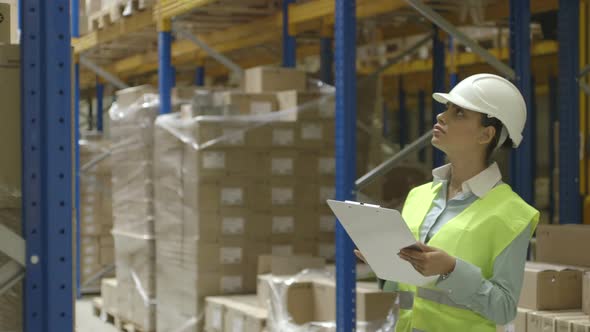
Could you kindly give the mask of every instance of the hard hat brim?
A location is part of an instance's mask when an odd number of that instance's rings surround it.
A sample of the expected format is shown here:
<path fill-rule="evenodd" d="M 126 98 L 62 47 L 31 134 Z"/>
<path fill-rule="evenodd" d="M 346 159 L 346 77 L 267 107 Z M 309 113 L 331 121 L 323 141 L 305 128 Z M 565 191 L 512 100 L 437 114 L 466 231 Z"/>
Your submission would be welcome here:
<path fill-rule="evenodd" d="M 433 98 L 438 102 L 444 104 L 451 103 L 455 105 L 464 109 L 482 113 L 487 114 L 474 105 L 473 105 L 461 97 L 456 95 L 452 95 L 449 93 L 433 93 Z"/>

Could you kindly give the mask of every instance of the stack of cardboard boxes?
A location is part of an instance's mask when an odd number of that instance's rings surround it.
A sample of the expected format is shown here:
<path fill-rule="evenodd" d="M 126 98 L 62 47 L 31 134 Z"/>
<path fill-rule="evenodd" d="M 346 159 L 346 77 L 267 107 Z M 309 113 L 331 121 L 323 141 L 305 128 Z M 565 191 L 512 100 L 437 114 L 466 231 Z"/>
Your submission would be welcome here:
<path fill-rule="evenodd" d="M 274 331 L 298 331 L 302 330 L 325 331 L 335 331 L 336 310 L 335 305 L 336 289 L 334 279 L 322 269 L 324 263 L 322 259 L 306 256 L 261 256 L 258 267 L 259 271 L 256 295 L 206 297 L 205 332 L 221 332 L 242 331 L 251 332 Z M 377 331 L 392 321 L 389 315 L 394 307 L 395 294 L 380 292 L 375 282 L 357 282 L 357 330 L 362 331 Z M 305 268 L 312 269 L 298 273 Z"/>
<path fill-rule="evenodd" d="M 21 135 L 20 90 L 20 54 L 18 45 L 0 45 L 0 98 L 3 102 L 2 111 L 3 117 L 0 123 L 0 155 L 2 166 L 0 170 L 0 227 L 3 228 L 2 232 L 11 232 L 13 236 L 20 236 L 21 230 Z M 23 331 L 22 312 L 23 286 L 22 280 L 13 284 L 4 292 L 0 293 L 0 331 Z M 10 43 L 10 11 L 3 13 L 5 20 L 0 22 L 0 42 Z M 13 259 L 20 256 L 16 247 L 11 256 L 0 250 L 0 266 L 7 267 L 8 262 L 17 268 L 24 262 L 18 263 Z M 0 4 L 0 13 L 7 8 L 4 4 Z"/>
<path fill-rule="evenodd" d="M 576 225 L 540 225 L 537 230 L 537 263 L 528 262 L 525 268 L 524 281 L 520 298 L 517 318 L 514 323 L 514 331 L 519 332 L 590 332 L 590 256 L 586 253 L 590 252 L 590 244 L 587 240 L 590 236 L 590 226 Z"/>
<path fill-rule="evenodd" d="M 117 312 L 120 319 L 132 323 L 145 331 L 155 331 L 155 250 L 153 194 L 153 158 L 154 122 L 158 112 L 158 100 L 154 89 L 147 85 L 118 91 L 117 96 L 117 103 L 109 112 L 111 120 L 112 164 L 113 238 L 114 236 L 117 288 Z"/>
<path fill-rule="evenodd" d="M 204 296 L 251 293 L 256 289 L 256 260 L 262 254 L 290 255 L 295 254 L 317 255 L 327 259 L 334 258 L 334 233 L 335 219 L 324 201 L 334 197 L 334 177 L 335 171 L 334 148 L 335 139 L 333 102 L 311 102 L 322 97 L 317 92 L 305 92 L 305 73 L 290 69 L 257 68 L 246 72 L 246 93 L 221 92 L 214 98 L 224 100 L 227 113 L 256 116 L 199 117 L 184 119 L 179 114 L 160 116 L 156 122 L 155 173 L 157 266 L 158 330 L 173 331 L 186 322 L 195 321 L 204 313 L 203 300 Z M 302 112 L 275 112 L 281 109 L 292 109 L 302 105 L 306 106 Z M 272 94 L 263 90 L 271 87 L 291 90 Z M 273 84 L 277 71 L 281 73 L 279 83 Z M 200 115 L 207 111 L 196 110 Z"/>
<path fill-rule="evenodd" d="M 82 289 L 99 288 L 101 277 L 108 277 L 112 275 L 112 267 L 114 263 L 114 243 L 111 231 L 113 226 L 111 182 L 110 142 L 98 134 L 87 134 L 80 142 L 80 163 L 81 167 L 80 176 L 80 268 Z M 103 272 L 111 270 L 111 271 L 103 275 Z"/>

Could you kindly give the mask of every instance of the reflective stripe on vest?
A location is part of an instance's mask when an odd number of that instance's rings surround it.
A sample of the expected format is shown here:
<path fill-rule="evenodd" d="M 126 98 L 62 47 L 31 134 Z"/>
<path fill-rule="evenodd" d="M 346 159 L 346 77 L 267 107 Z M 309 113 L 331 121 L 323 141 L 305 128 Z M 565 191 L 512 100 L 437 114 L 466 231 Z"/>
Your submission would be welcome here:
<path fill-rule="evenodd" d="M 466 306 L 454 303 L 447 294 L 443 292 L 425 288 L 417 288 L 417 296 L 423 299 L 433 302 L 453 307 L 460 309 L 464 309 L 469 310 Z M 414 302 L 414 293 L 409 291 L 399 291 L 398 294 L 399 301 L 399 305 L 400 309 L 411 310 L 413 306 Z"/>
<path fill-rule="evenodd" d="M 412 328 L 412 332 L 427 332 L 425 331 L 414 328 Z"/>

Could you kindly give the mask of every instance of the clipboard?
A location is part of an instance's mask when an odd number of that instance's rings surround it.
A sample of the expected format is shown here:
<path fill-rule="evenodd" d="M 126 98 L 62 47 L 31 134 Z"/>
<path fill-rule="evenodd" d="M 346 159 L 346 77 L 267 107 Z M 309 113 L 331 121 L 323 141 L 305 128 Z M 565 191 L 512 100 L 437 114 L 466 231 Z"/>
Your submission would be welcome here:
<path fill-rule="evenodd" d="M 370 204 L 348 201 L 343 202 L 329 199 L 327 203 L 356 246 L 360 250 L 368 264 L 380 279 L 401 282 L 418 286 L 423 286 L 436 280 L 438 276 L 424 277 L 408 262 L 398 257 L 397 253 L 402 249 L 416 245 L 416 240 L 408 226 L 398 211 Z"/>

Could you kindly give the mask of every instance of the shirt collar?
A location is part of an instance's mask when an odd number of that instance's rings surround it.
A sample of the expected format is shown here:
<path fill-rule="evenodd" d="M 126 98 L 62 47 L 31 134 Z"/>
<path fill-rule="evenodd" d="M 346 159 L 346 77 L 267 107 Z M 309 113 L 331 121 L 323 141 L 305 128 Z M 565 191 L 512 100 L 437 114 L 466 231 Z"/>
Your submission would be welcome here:
<path fill-rule="evenodd" d="M 489 191 L 495 187 L 497 183 L 501 180 L 502 176 L 498 166 L 495 162 L 487 168 L 462 184 L 462 193 L 471 192 L 480 198 L 486 195 Z M 432 171 L 433 179 L 432 187 L 433 187 L 441 183 L 448 181 L 451 170 L 451 164 L 447 164 L 438 168 L 437 168 Z"/>

